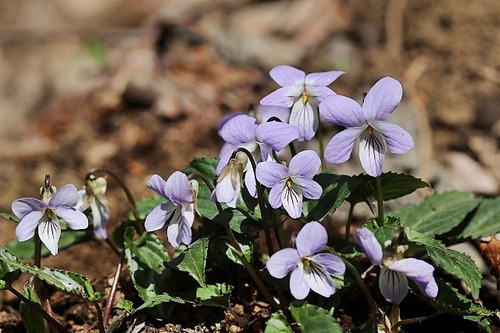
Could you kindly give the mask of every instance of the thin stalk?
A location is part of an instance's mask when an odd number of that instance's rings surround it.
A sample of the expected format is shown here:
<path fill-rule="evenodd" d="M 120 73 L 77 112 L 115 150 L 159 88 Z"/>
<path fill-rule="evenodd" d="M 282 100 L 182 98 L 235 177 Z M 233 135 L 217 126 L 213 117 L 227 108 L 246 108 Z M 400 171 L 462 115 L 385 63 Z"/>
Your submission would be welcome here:
<path fill-rule="evenodd" d="M 103 318 L 102 317 L 103 324 L 103 326 L 107 326 L 109 322 L 111 316 L 111 312 L 114 304 L 114 300 L 116 293 L 120 274 L 122 269 L 124 257 L 124 253 L 125 252 L 121 251 L 118 262 L 116 268 L 110 293 L 106 306 Z M 100 314 L 102 316 L 102 310 Z"/>
<path fill-rule="evenodd" d="M 383 226 L 384 222 L 384 209 L 383 196 L 382 187 L 381 176 L 375 177 L 375 181 L 374 179 L 375 185 L 376 194 L 377 206 L 377 214 L 378 214 L 377 218 L 379 226 Z"/>
<path fill-rule="evenodd" d="M 326 163 L 324 157 L 324 149 L 323 136 L 323 132 L 321 124 L 321 122 L 318 126 L 317 136 L 318 140 L 320 153 L 321 161 L 321 165 L 322 169 L 324 168 Z"/>
<path fill-rule="evenodd" d="M 439 315 L 441 313 L 436 312 L 435 313 L 425 316 L 414 318 L 400 320 L 391 327 L 391 331 L 396 331 L 399 327 L 410 324 L 418 324 L 422 323 L 422 322 L 433 318 Z"/>
<path fill-rule="evenodd" d="M 34 286 L 37 293 L 41 301 L 43 309 L 46 313 L 52 317 L 53 313 L 52 309 L 45 285 L 43 281 L 36 277 L 34 277 Z M 34 236 L 34 266 L 41 269 L 41 255 L 42 243 L 38 234 L 37 229 Z"/>
<path fill-rule="evenodd" d="M 350 205 L 347 222 L 346 224 L 345 239 L 348 240 L 350 239 L 350 231 L 352 223 L 353 217 L 353 213 L 355 204 L 350 204 Z"/>
<path fill-rule="evenodd" d="M 8 290 L 27 305 L 32 311 L 36 312 L 42 316 L 50 326 L 59 332 L 63 333 L 67 333 L 68 331 L 54 318 L 48 313 L 43 310 L 39 305 L 39 304 L 33 302 L 26 298 L 26 297 L 11 286 L 10 286 L 6 288 Z"/>
<path fill-rule="evenodd" d="M 94 307 L 96 308 L 98 320 L 98 328 L 100 333 L 105 333 L 102 310 L 98 302 L 93 302 Z"/>

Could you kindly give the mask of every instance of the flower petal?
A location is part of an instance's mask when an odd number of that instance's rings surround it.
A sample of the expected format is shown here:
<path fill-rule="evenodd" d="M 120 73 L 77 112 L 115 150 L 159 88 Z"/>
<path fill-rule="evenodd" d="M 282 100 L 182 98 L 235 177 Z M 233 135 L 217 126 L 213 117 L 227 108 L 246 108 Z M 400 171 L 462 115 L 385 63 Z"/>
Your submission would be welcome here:
<path fill-rule="evenodd" d="M 300 176 L 310 178 L 314 177 L 321 169 L 321 161 L 318 155 L 315 151 L 311 150 L 305 150 L 300 152 L 291 159 L 289 165 L 289 174 L 292 176 Z"/>
<path fill-rule="evenodd" d="M 317 262 L 313 259 L 310 259 L 308 268 L 304 267 L 305 277 L 311 289 L 320 295 L 324 297 L 329 297 L 334 294 L 335 290 L 335 285 L 331 277 L 324 266 Z"/>
<path fill-rule="evenodd" d="M 175 211 L 177 206 L 170 202 L 169 202 L 158 205 L 154 208 L 146 217 L 144 224 L 146 231 L 150 232 L 155 231 L 161 229 L 170 218 L 171 218 Z"/>
<path fill-rule="evenodd" d="M 28 214 L 35 211 L 43 212 L 47 205 L 46 203 L 38 199 L 34 198 L 21 198 L 13 201 L 12 206 L 12 211 L 18 218 L 22 219 Z"/>
<path fill-rule="evenodd" d="M 280 121 L 287 124 L 290 116 L 290 107 L 286 107 L 270 105 L 259 105 L 257 111 L 258 117 L 261 123 L 266 122 L 272 118 L 276 118 L 280 120 Z"/>
<path fill-rule="evenodd" d="M 299 131 L 297 127 L 286 123 L 272 121 L 260 124 L 256 129 L 255 134 L 257 141 L 264 143 L 269 146 L 273 149 L 278 152 L 284 148 L 291 142 L 299 137 Z"/>
<path fill-rule="evenodd" d="M 177 248 L 182 242 L 183 237 L 186 237 L 182 234 L 185 230 L 183 224 L 184 218 L 182 214 L 181 207 L 178 206 L 173 213 L 172 217 L 167 228 L 167 238 L 169 242 L 173 247 Z"/>
<path fill-rule="evenodd" d="M 191 184 L 188 178 L 184 173 L 179 171 L 175 171 L 167 180 L 165 186 L 165 193 L 170 200 L 177 205 L 181 204 L 185 204 L 193 202 L 193 192 Z"/>
<path fill-rule="evenodd" d="M 328 123 L 329 123 L 345 127 L 355 127 L 364 125 L 366 121 L 362 108 L 357 102 L 350 98 L 340 95 L 332 95 L 325 98 L 319 105 L 319 111 L 322 118 Z"/>
<path fill-rule="evenodd" d="M 149 179 L 147 183 L 147 187 L 167 199 L 167 195 L 165 191 L 165 180 L 160 176 L 156 174 L 153 174 Z"/>
<path fill-rule="evenodd" d="M 71 208 L 58 207 L 53 210 L 54 214 L 63 219 L 70 229 L 77 230 L 86 229 L 88 226 L 88 220 L 87 216 L 83 213 L 75 210 Z"/>
<path fill-rule="evenodd" d="M 57 219 L 51 219 L 53 220 L 41 221 L 38 225 L 38 234 L 42 242 L 47 248 L 53 256 L 57 255 L 58 251 L 58 242 L 60 238 L 61 232 L 61 228 Z"/>
<path fill-rule="evenodd" d="M 274 67 L 270 71 L 270 75 L 272 79 L 282 86 L 302 86 L 306 77 L 305 72 L 294 67 L 287 65 L 282 65 Z"/>
<path fill-rule="evenodd" d="M 318 104 L 318 106 L 321 106 L 321 104 L 324 100 L 326 98 L 333 95 L 337 95 L 334 91 L 329 88 L 325 87 L 319 87 L 317 86 L 313 88 L 308 88 L 308 90 L 309 94 L 315 97 L 316 101 Z"/>
<path fill-rule="evenodd" d="M 312 221 L 305 224 L 298 234 L 296 240 L 296 244 L 297 250 L 299 254 L 302 258 L 318 252 L 324 249 L 328 241 L 328 237 L 326 229 L 317 221 Z"/>
<path fill-rule="evenodd" d="M 307 74 L 305 78 L 305 83 L 306 87 L 309 86 L 327 86 L 329 85 L 333 82 L 340 76 L 346 72 L 340 71 L 326 71 L 328 72 L 323 72 L 311 73 Z"/>
<path fill-rule="evenodd" d="M 102 202 L 96 199 L 90 206 L 92 213 L 92 222 L 94 229 L 94 234 L 100 239 L 107 239 L 106 226 L 110 218 L 110 214 L 108 206 Z"/>
<path fill-rule="evenodd" d="M 318 262 L 325 267 L 329 274 L 331 274 L 335 276 L 340 276 L 344 274 L 346 269 L 346 266 L 343 260 L 337 256 L 329 253 L 319 253 L 313 257 L 314 260 Z"/>
<path fill-rule="evenodd" d="M 363 109 L 366 119 L 370 121 L 377 120 L 386 120 L 389 115 L 395 110 L 402 98 L 403 92 L 401 83 L 397 80 L 391 77 L 384 77 L 375 83 L 366 96 L 363 103 Z"/>
<path fill-rule="evenodd" d="M 290 217 L 295 219 L 299 218 L 302 214 L 303 198 L 302 192 L 300 186 L 294 184 L 291 186 L 286 185 L 282 187 L 281 198 L 282 203 L 283 207 L 289 215 Z"/>
<path fill-rule="evenodd" d="M 269 192 L 269 198 L 268 198 L 270 206 L 275 209 L 277 209 L 281 207 L 283 203 L 282 202 L 282 191 L 283 193 L 285 186 L 286 188 L 286 180 L 282 180 L 274 185 Z"/>
<path fill-rule="evenodd" d="M 373 127 L 383 135 L 386 141 L 388 149 L 391 153 L 398 154 L 402 154 L 406 153 L 411 150 L 414 146 L 414 142 L 412 136 L 405 130 L 399 126 L 395 124 L 383 121 L 385 122 L 372 122 Z"/>
<path fill-rule="evenodd" d="M 379 287 L 382 294 L 387 301 L 395 304 L 399 304 L 406 296 L 408 292 L 408 283 L 407 279 L 404 274 L 390 269 L 385 267 L 381 267 L 379 279 Z"/>
<path fill-rule="evenodd" d="M 303 269 L 297 267 L 292 273 L 290 277 L 290 290 L 294 298 L 301 300 L 307 297 L 310 291 L 310 287 L 304 273 Z"/>
<path fill-rule="evenodd" d="M 255 131 L 258 125 L 256 119 L 247 115 L 239 115 L 234 117 L 228 121 L 226 123 L 219 132 L 219 134 L 225 142 L 235 145 L 240 145 L 240 144 L 255 140 Z"/>
<path fill-rule="evenodd" d="M 303 196 L 306 198 L 315 200 L 320 198 L 322 194 L 323 190 L 321 186 L 315 181 L 311 179 L 302 177 L 291 177 L 292 181 L 296 184 L 299 185 L 302 191 Z"/>
<path fill-rule="evenodd" d="M 350 158 L 356 139 L 364 132 L 365 127 L 351 127 L 353 128 L 348 128 L 336 134 L 329 142 L 325 148 L 324 153 L 325 160 L 330 163 L 342 163 L 346 161 Z"/>
<path fill-rule="evenodd" d="M 354 237 L 356 241 L 363 251 L 367 256 L 372 263 L 378 265 L 382 263 L 383 257 L 383 251 L 382 247 L 376 238 L 372 231 L 366 228 L 360 228 L 355 231 Z"/>
<path fill-rule="evenodd" d="M 382 173 L 383 167 L 386 148 L 385 140 L 381 133 L 373 129 L 369 130 L 369 128 L 360 135 L 359 157 L 361 164 L 366 173 L 374 177 L 380 176 Z"/>
<path fill-rule="evenodd" d="M 279 163 L 270 161 L 266 161 L 258 164 L 256 170 L 257 180 L 265 186 L 271 189 L 276 183 L 285 179 L 288 177 L 288 169 L 283 165 Z"/>
<path fill-rule="evenodd" d="M 392 270 L 397 271 L 402 273 L 413 280 L 417 282 L 426 282 L 433 278 L 434 267 L 425 261 L 413 258 L 405 258 L 394 262 L 388 267 Z"/>
<path fill-rule="evenodd" d="M 430 298 L 434 298 L 436 297 L 438 293 L 438 289 L 439 289 L 435 279 L 432 277 L 429 281 L 425 282 L 414 281 L 417 286 L 422 293 L 426 296 Z"/>
<path fill-rule="evenodd" d="M 260 102 L 261 105 L 269 105 L 290 108 L 297 99 L 301 96 L 303 89 L 301 86 L 287 86 L 278 89 L 272 92 L 261 99 Z"/>
<path fill-rule="evenodd" d="M 283 278 L 290 272 L 296 268 L 298 263 L 301 259 L 298 254 L 297 250 L 290 248 L 285 248 L 274 253 L 269 259 L 266 264 L 267 269 L 271 276 L 279 279 Z"/>
<path fill-rule="evenodd" d="M 24 215 L 24 216 L 16 227 L 15 231 L 17 239 L 22 242 L 32 238 L 34 236 L 35 230 L 40 220 L 44 215 L 44 211 L 32 211 L 29 213 Z"/>
<path fill-rule="evenodd" d="M 290 116 L 289 123 L 297 127 L 299 131 L 299 136 L 298 140 L 303 141 L 310 141 L 314 136 L 318 128 L 319 124 L 319 117 L 317 103 L 314 97 L 310 97 L 305 104 L 301 99 L 293 104 Z"/>
<path fill-rule="evenodd" d="M 63 207 L 72 208 L 77 205 L 78 199 L 78 191 L 76 187 L 72 184 L 66 184 L 59 188 L 50 200 L 46 206 L 53 208 L 58 207 Z"/>
<path fill-rule="evenodd" d="M 252 197 L 257 198 L 257 192 L 256 185 L 255 174 L 252 167 L 250 167 L 246 172 L 244 178 L 244 183 L 247 190 Z"/>

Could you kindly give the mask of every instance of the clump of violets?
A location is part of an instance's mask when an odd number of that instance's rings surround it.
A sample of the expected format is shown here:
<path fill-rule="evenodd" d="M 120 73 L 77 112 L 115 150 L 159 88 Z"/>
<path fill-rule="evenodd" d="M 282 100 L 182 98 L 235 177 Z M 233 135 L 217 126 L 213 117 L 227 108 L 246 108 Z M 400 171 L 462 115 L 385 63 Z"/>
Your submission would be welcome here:
<path fill-rule="evenodd" d="M 325 297 L 329 297 L 335 293 L 335 285 L 331 276 L 341 276 L 345 273 L 346 267 L 344 262 L 338 257 L 329 253 L 320 253 L 327 245 L 328 237 L 326 229 L 317 221 L 311 221 L 301 229 L 296 238 L 296 248 L 287 248 L 280 250 L 272 255 L 268 261 L 266 266 L 271 276 L 279 279 L 283 278 L 291 272 L 289 284 L 291 293 L 295 298 L 300 300 L 306 298 L 311 289 L 315 292 Z"/>
<path fill-rule="evenodd" d="M 297 154 L 291 159 L 288 167 L 280 163 L 269 161 L 259 163 L 256 170 L 257 178 L 263 185 L 271 189 L 269 193 L 269 202 L 272 208 L 276 209 L 282 206 L 291 218 L 301 218 L 304 197 L 310 199 L 319 199 L 322 193 L 322 189 L 320 185 L 312 179 L 321 169 L 321 162 L 317 152 L 310 150 L 306 150 Z"/>
<path fill-rule="evenodd" d="M 96 237 L 100 239 L 107 239 L 107 234 L 106 227 L 109 221 L 110 213 L 108 203 L 105 195 L 107 188 L 107 180 L 103 177 L 96 177 L 92 174 L 86 181 L 84 188 L 78 192 L 78 202 L 75 208 L 80 211 L 84 212 L 90 209 L 92 223 Z"/>
<path fill-rule="evenodd" d="M 389 115 L 395 110 L 402 98 L 403 90 L 400 82 L 390 77 L 385 77 L 376 82 L 366 95 L 362 107 L 355 101 L 347 97 L 339 95 L 329 96 L 323 100 L 322 105 L 321 115 L 326 122 L 347 128 L 335 135 L 326 146 L 324 153 L 326 161 L 333 163 L 342 163 L 348 160 L 351 155 L 356 139 L 360 139 L 359 152 L 359 159 L 364 170 L 370 175 L 376 177 L 382 174 L 384 159 L 386 151 L 396 154 L 404 154 L 413 148 L 414 142 L 410 134 L 398 125 L 386 121 Z"/>
<path fill-rule="evenodd" d="M 198 187 L 198 183 L 194 180 L 190 181 L 186 175 L 180 171 L 176 171 L 166 181 L 160 176 L 155 174 L 149 180 L 147 184 L 149 188 L 168 200 L 168 201 L 157 206 L 148 214 L 145 220 L 145 229 L 149 232 L 155 231 L 161 229 L 168 221 L 167 234 L 167 238 L 170 244 L 176 248 L 182 243 L 187 245 L 191 243 L 192 239 L 192 232 L 191 228 L 194 222 L 195 210 L 195 203 Z"/>
<path fill-rule="evenodd" d="M 408 283 L 407 278 L 413 280 L 421 292 L 426 296 L 434 299 L 438 293 L 438 287 L 433 275 L 434 267 L 425 261 L 413 258 L 404 258 L 403 254 L 405 250 L 405 246 L 398 246 L 396 253 L 389 251 L 384 252 L 382 247 L 372 232 L 366 228 L 362 228 L 355 231 L 355 237 L 356 241 L 373 265 L 377 265 L 380 267 L 379 284 L 380 291 L 386 300 L 394 304 L 399 304 L 406 296 L 408 292 Z"/>
<path fill-rule="evenodd" d="M 88 219 L 84 214 L 74 208 L 78 200 L 78 192 L 76 187 L 71 184 L 67 184 L 61 187 L 57 190 L 48 183 L 41 190 L 42 200 L 35 198 L 20 198 L 15 200 L 12 204 L 12 212 L 21 220 L 15 229 L 17 239 L 22 242 L 32 238 L 36 233 L 42 242 L 50 252 L 54 256 L 58 254 L 58 244 L 61 234 L 61 222 L 65 223 L 69 228 L 75 230 L 86 229 L 88 226 Z"/>
<path fill-rule="evenodd" d="M 299 130 L 299 141 L 309 141 L 314 137 L 319 125 L 319 114 L 318 105 L 325 98 L 331 95 L 335 95 L 334 91 L 327 87 L 341 75 L 345 72 L 333 71 L 313 73 L 307 74 L 301 70 L 287 65 L 281 65 L 271 69 L 270 76 L 282 87 L 261 99 L 260 104 L 265 105 L 270 105 L 291 108 L 289 120 L 289 123 L 296 126 Z"/>
<path fill-rule="evenodd" d="M 298 137 L 298 129 L 294 126 L 282 122 L 272 121 L 259 124 L 256 119 L 246 115 L 238 115 L 227 121 L 218 134 L 227 142 L 223 146 L 220 153 L 220 159 L 216 171 L 217 175 L 220 175 L 223 169 L 229 161 L 235 150 L 239 148 L 244 148 L 251 154 L 256 164 L 257 163 L 268 160 L 271 156 L 271 150 L 278 152 Z M 254 197 L 257 195 L 256 190 L 255 175 L 253 171 L 251 163 L 246 163 L 244 170 L 244 182 L 249 193 Z"/>

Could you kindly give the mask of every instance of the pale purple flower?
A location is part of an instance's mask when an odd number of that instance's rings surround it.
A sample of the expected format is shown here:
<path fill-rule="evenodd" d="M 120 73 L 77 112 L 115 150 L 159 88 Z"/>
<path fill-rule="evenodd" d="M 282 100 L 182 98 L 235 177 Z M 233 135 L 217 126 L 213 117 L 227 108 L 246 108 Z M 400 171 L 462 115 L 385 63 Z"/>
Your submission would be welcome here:
<path fill-rule="evenodd" d="M 348 160 L 351 155 L 356 139 L 360 138 L 359 155 L 361 164 L 367 174 L 376 177 L 382 174 L 384 158 L 386 151 L 396 154 L 404 154 L 413 148 L 414 142 L 410 134 L 399 126 L 385 120 L 395 110 L 402 98 L 403 91 L 400 82 L 390 77 L 383 77 L 367 93 L 362 106 L 348 97 L 337 95 L 326 97 L 321 105 L 321 115 L 326 122 L 345 127 L 346 129 L 335 135 L 326 146 L 324 153 L 326 161 L 333 163 L 342 163 Z"/>
<path fill-rule="evenodd" d="M 223 146 L 220 153 L 220 159 L 216 171 L 218 176 L 224 167 L 228 162 L 236 148 L 244 148 L 252 154 L 255 163 L 267 160 L 270 156 L 271 150 L 280 151 L 298 137 L 298 129 L 294 126 L 284 123 L 272 121 L 258 124 L 255 118 L 245 115 L 238 115 L 227 122 L 219 132 L 220 135 L 226 142 Z M 255 178 L 251 164 L 248 162 L 244 170 L 245 175 L 244 180 L 247 189 L 252 196 L 256 198 L 256 189 Z"/>
<path fill-rule="evenodd" d="M 290 291 L 295 298 L 300 300 L 305 298 L 309 293 L 311 289 L 317 293 L 325 297 L 329 297 L 335 293 L 335 285 L 331 276 L 340 276 L 344 274 L 346 267 L 344 262 L 338 257 L 329 253 L 317 253 L 324 249 L 327 244 L 328 238 L 326 229 L 318 222 L 313 221 L 308 223 L 301 229 L 296 238 L 296 249 L 290 248 L 283 249 L 273 254 L 268 261 L 266 266 L 271 276 L 280 279 L 285 277 L 288 273 L 292 272 L 290 278 Z"/>
<path fill-rule="evenodd" d="M 182 243 L 189 245 L 192 240 L 192 232 L 191 228 L 194 221 L 195 207 L 195 197 L 196 191 L 186 175 L 180 171 L 176 171 L 166 181 L 160 176 L 155 174 L 149 180 L 147 186 L 152 190 L 164 197 L 168 201 L 155 207 L 146 218 L 145 223 L 145 229 L 149 232 L 159 230 L 168 222 L 167 233 L 168 240 L 172 246 L 177 248 Z"/>
<path fill-rule="evenodd" d="M 269 75 L 282 87 L 261 99 L 260 103 L 263 105 L 271 105 L 291 108 L 289 123 L 296 126 L 299 130 L 299 140 L 304 141 L 309 141 L 314 137 L 319 125 L 319 116 L 318 105 L 325 97 L 335 94 L 328 86 L 345 72 L 338 71 L 331 71 L 305 74 L 303 71 L 288 65 L 282 65 L 272 68 Z"/>
<path fill-rule="evenodd" d="M 421 292 L 426 296 L 434 299 L 438 293 L 438 287 L 433 275 L 434 267 L 423 260 L 412 258 L 403 258 L 402 250 L 395 253 L 386 252 L 385 255 L 382 247 L 372 232 L 366 228 L 356 229 L 355 236 L 356 241 L 363 251 L 374 265 L 380 266 L 379 287 L 382 294 L 387 301 L 398 305 L 406 296 L 408 292 L 408 283 L 407 278 L 413 280 Z"/>
<path fill-rule="evenodd" d="M 109 221 L 110 213 L 107 201 L 105 197 L 105 193 L 107 188 L 107 180 L 103 177 L 99 177 L 91 176 L 86 182 L 85 188 L 79 191 L 78 192 L 78 202 L 74 209 L 84 212 L 90 209 L 92 223 L 96 237 L 100 239 L 107 239 L 107 234 L 106 227 Z"/>
<path fill-rule="evenodd" d="M 303 198 L 314 199 L 318 199 L 322 193 L 322 189 L 320 185 L 312 179 L 321 169 L 321 162 L 317 152 L 310 150 L 306 150 L 299 153 L 292 158 L 288 167 L 282 164 L 272 161 L 261 162 L 257 166 L 257 179 L 265 186 L 271 189 L 269 193 L 269 202 L 272 208 L 278 208 L 282 206 L 292 218 L 298 218 L 302 215 Z"/>
<path fill-rule="evenodd" d="M 268 121 L 272 118 L 275 118 L 272 120 L 278 120 L 287 124 L 289 119 L 290 113 L 290 108 L 270 105 L 258 105 L 256 109 L 251 109 L 249 112 L 237 111 L 230 112 L 224 115 L 218 123 L 217 126 L 217 130 L 220 131 L 229 120 L 240 115 L 247 115 L 255 118 L 258 123 L 263 123 Z"/>
<path fill-rule="evenodd" d="M 12 204 L 12 212 L 21 220 L 16 228 L 16 236 L 20 242 L 33 238 L 37 229 L 38 236 L 54 257 L 58 252 L 58 243 L 61 233 L 61 220 L 71 229 L 76 230 L 84 229 L 88 227 L 88 219 L 82 212 L 78 211 L 74 208 L 78 199 L 77 188 L 71 184 L 67 184 L 58 189 L 51 197 L 43 195 L 49 200 L 45 201 L 34 198 L 24 198 L 16 199 Z"/>
<path fill-rule="evenodd" d="M 243 180 L 243 173 L 247 163 L 248 163 L 248 159 L 244 153 L 238 152 L 235 157 L 230 159 L 224 167 L 218 177 L 216 186 L 212 195 L 212 199 L 222 203 L 226 203 L 229 207 L 234 208 L 241 200 L 241 191 Z"/>

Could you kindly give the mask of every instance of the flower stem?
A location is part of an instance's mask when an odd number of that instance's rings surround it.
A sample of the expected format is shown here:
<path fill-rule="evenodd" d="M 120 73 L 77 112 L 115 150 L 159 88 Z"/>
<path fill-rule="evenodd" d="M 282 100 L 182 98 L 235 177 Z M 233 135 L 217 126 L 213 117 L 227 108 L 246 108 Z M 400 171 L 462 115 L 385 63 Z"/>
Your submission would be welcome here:
<path fill-rule="evenodd" d="M 417 324 L 421 323 L 426 320 L 432 319 L 440 314 L 439 312 L 435 312 L 435 313 L 425 316 L 415 318 L 405 319 L 399 321 L 392 326 L 391 329 L 392 332 L 396 332 L 399 327 L 410 324 Z"/>
<path fill-rule="evenodd" d="M 49 298 L 47 294 L 47 291 L 45 283 L 35 276 L 33 281 L 35 289 L 38 295 L 42 305 L 43 309 L 49 316 L 53 317 L 53 313 Z M 38 230 L 36 230 L 34 237 L 34 266 L 41 269 L 41 255 L 42 243 L 40 238 L 38 234 Z"/>
<path fill-rule="evenodd" d="M 103 326 L 105 325 L 107 326 L 109 322 L 111 315 L 112 307 L 113 309 L 114 300 L 116 292 L 120 274 L 122 269 L 124 257 L 124 253 L 125 252 L 121 251 L 118 262 L 116 268 L 111 289 L 108 300 L 102 321 L 103 321 Z M 100 314 L 102 317 L 102 310 Z"/>
<path fill-rule="evenodd" d="M 319 148 L 321 160 L 321 165 L 322 169 L 324 168 L 326 163 L 324 157 L 324 149 L 323 134 L 323 130 L 321 124 L 321 122 L 318 126 L 317 136 L 319 145 Z"/>
<path fill-rule="evenodd" d="M 345 239 L 348 240 L 350 239 L 350 231 L 352 223 L 353 217 L 353 213 L 355 204 L 354 203 L 350 204 L 350 205 L 347 222 L 346 225 L 345 235 Z"/>
<path fill-rule="evenodd" d="M 98 320 L 98 328 L 100 333 L 105 333 L 104 323 L 103 318 L 102 310 L 98 302 L 93 302 L 94 307 L 96 308 Z"/>
<path fill-rule="evenodd" d="M 377 214 L 378 214 L 377 218 L 379 226 L 383 226 L 384 222 L 384 211 L 383 196 L 382 187 L 381 176 L 375 177 L 375 181 L 374 179 L 375 185 L 377 203 Z"/>

